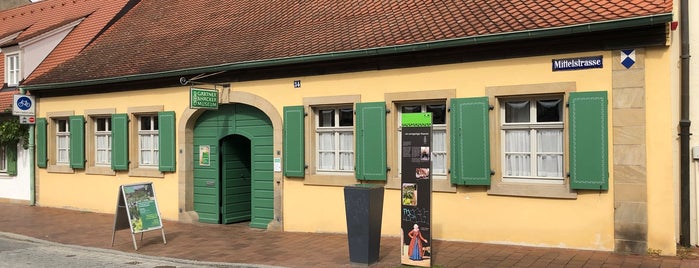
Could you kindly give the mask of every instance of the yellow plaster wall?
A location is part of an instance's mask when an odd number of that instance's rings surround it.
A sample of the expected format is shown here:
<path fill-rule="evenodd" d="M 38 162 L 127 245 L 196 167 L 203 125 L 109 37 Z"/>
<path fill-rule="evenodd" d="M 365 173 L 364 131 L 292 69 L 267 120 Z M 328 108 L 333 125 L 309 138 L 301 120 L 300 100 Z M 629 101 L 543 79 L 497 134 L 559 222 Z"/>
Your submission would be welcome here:
<path fill-rule="evenodd" d="M 42 206 L 65 208 L 104 213 L 115 213 L 119 185 L 146 182 L 153 182 L 159 208 L 164 219 L 178 220 L 178 185 L 176 173 L 166 173 L 163 178 L 130 177 L 127 172 L 118 172 L 115 176 L 103 175 L 86 175 L 83 170 L 76 169 L 74 174 L 48 173 L 45 168 L 37 168 L 36 172 L 37 180 L 37 203 Z M 127 107 L 163 105 L 163 111 L 175 111 L 178 121 L 182 110 L 188 107 L 188 101 L 189 87 L 167 88 L 148 91 L 131 91 L 120 93 L 112 93 L 64 97 L 38 98 L 38 117 L 45 117 L 47 112 L 66 111 L 73 111 L 75 115 L 84 115 L 86 110 L 92 109 L 115 108 L 117 113 L 127 113 Z M 54 156 L 49 152 L 49 159 Z"/>
<path fill-rule="evenodd" d="M 612 250 L 614 246 L 613 182 L 610 178 L 610 192 L 596 192 L 579 194 L 577 200 L 488 196 L 484 188 L 459 188 L 458 193 L 433 193 L 433 236 L 438 239 L 591 249 Z M 304 97 L 361 94 L 361 102 L 384 101 L 384 93 L 426 90 L 455 89 L 458 98 L 484 96 L 486 87 L 495 86 L 576 81 L 577 91 L 611 90 L 611 68 L 556 72 L 551 72 L 551 59 L 558 58 L 604 55 L 604 66 L 611 66 L 611 52 L 596 52 L 501 60 L 427 67 L 291 78 L 237 83 L 232 83 L 232 90 L 246 91 L 270 100 L 281 112 L 284 106 L 301 104 Z M 302 180 L 286 179 L 284 183 L 283 213 L 285 231 L 346 233 L 343 193 L 343 187 L 304 185 Z M 399 191 L 387 189 L 385 195 L 382 235 L 396 236 L 400 235 L 400 206 Z M 293 80 L 301 80 L 302 88 L 293 88 Z M 610 159 L 614 158 L 610 146 Z"/>
<path fill-rule="evenodd" d="M 679 171 L 677 144 L 679 140 L 677 134 L 679 108 L 676 95 L 679 90 L 675 81 L 678 77 L 677 61 L 671 59 L 672 53 L 665 48 L 648 48 L 646 52 L 646 125 L 647 129 L 646 136 L 647 152 L 648 226 L 648 248 L 662 250 L 663 254 L 675 254 L 677 240 L 675 235 L 677 220 L 675 212 L 679 204 L 677 194 Z"/>

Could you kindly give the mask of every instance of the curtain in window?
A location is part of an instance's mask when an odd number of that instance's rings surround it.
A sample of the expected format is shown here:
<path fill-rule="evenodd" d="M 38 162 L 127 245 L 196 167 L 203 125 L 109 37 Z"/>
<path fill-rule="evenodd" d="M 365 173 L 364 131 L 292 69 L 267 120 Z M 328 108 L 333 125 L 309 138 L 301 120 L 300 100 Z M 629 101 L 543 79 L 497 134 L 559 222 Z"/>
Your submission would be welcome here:
<path fill-rule="evenodd" d="M 531 151 L 530 140 L 530 135 L 528 130 L 507 130 L 505 133 L 505 171 L 507 176 L 531 176 L 531 162 L 530 155 Z"/>
<path fill-rule="evenodd" d="M 68 152 L 69 144 L 69 136 L 57 136 L 57 163 L 68 163 L 69 161 L 69 150 Z"/>
<path fill-rule="evenodd" d="M 431 158 L 433 174 L 438 175 L 446 175 L 446 130 L 441 130 L 433 129 L 432 133 L 433 137 L 432 160 Z"/>
<path fill-rule="evenodd" d="M 544 177 L 556 177 L 560 178 L 563 177 L 563 130 L 559 129 L 554 129 L 550 130 L 537 130 L 537 146 L 538 156 L 537 163 L 537 176 Z"/>
<path fill-rule="evenodd" d="M 96 153 L 95 160 L 96 164 L 111 164 L 111 151 L 109 147 L 111 143 L 111 136 L 107 135 L 97 135 L 96 138 Z"/>
<path fill-rule="evenodd" d="M 140 151 L 141 155 L 140 156 L 140 160 L 142 165 L 157 165 L 159 157 L 158 152 L 158 135 L 147 134 L 145 135 L 140 135 L 139 137 Z"/>
<path fill-rule="evenodd" d="M 350 171 L 354 169 L 354 158 L 353 149 L 354 137 L 352 132 L 339 132 L 340 148 L 340 157 L 339 162 L 340 168 L 338 169 L 345 171 Z"/>
<path fill-rule="evenodd" d="M 335 141 L 333 132 L 329 132 L 325 133 L 318 133 L 318 169 L 325 170 L 334 170 L 335 148 Z"/>

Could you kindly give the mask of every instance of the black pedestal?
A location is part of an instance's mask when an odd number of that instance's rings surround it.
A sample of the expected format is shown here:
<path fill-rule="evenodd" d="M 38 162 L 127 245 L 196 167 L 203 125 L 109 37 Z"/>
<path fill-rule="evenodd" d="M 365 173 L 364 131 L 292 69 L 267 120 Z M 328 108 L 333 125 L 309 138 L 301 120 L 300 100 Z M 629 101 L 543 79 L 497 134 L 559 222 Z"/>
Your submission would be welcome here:
<path fill-rule="evenodd" d="M 344 191 L 345 203 L 350 262 L 365 264 L 371 264 L 378 261 L 380 245 L 384 189 L 382 186 L 367 184 L 358 184 L 350 186 L 345 186 Z"/>

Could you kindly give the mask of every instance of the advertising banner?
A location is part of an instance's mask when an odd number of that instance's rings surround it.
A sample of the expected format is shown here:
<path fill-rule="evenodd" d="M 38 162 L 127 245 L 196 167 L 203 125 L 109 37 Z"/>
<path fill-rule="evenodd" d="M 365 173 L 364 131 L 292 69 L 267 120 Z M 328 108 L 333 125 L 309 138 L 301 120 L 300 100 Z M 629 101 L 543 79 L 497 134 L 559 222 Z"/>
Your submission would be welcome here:
<path fill-rule="evenodd" d="M 431 202 L 432 176 L 431 171 L 432 113 L 409 113 L 402 115 L 401 156 L 401 227 L 402 231 L 401 242 L 401 263 L 415 266 L 430 267 L 433 254 L 431 247 Z"/>

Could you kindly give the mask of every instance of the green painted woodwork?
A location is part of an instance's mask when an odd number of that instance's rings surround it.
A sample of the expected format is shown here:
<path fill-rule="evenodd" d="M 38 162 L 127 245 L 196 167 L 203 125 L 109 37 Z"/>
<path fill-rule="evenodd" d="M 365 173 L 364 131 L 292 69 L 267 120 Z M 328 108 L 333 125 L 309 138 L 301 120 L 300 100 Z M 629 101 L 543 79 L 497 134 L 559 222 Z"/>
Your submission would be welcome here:
<path fill-rule="evenodd" d="M 570 160 L 570 189 L 608 190 L 608 143 L 607 92 L 601 91 L 599 92 L 571 92 L 569 99 L 569 114 L 570 128 L 569 132 Z"/>
<path fill-rule="evenodd" d="M 461 185 L 490 185 L 491 170 L 490 163 L 489 114 L 488 116 L 489 106 L 488 97 L 479 97 L 477 98 L 468 98 L 452 99 L 450 107 L 450 120 L 451 126 L 450 130 L 451 158 L 451 183 Z"/>
<path fill-rule="evenodd" d="M 373 102 L 369 103 L 356 103 L 356 131 L 355 135 L 356 149 L 356 170 L 355 175 L 358 180 L 387 180 L 387 163 L 386 110 L 384 102 Z"/>
<path fill-rule="evenodd" d="M 111 152 L 111 168 L 114 170 L 128 170 L 129 166 L 129 162 L 128 149 L 129 145 L 128 132 L 128 114 L 113 114 L 111 117 L 112 137 Z"/>
<path fill-rule="evenodd" d="M 283 163 L 284 175 L 287 177 L 299 177 L 303 178 L 305 174 L 305 157 L 304 120 L 305 114 L 303 106 L 286 106 L 284 110 L 283 143 Z"/>
<path fill-rule="evenodd" d="M 176 128 L 175 124 L 176 120 L 174 111 L 158 112 L 158 126 L 159 158 L 159 170 L 162 172 L 174 172 L 176 168 L 176 145 L 175 136 Z"/>
<path fill-rule="evenodd" d="M 47 122 L 46 118 L 37 118 L 35 127 L 36 129 L 36 160 L 38 168 L 46 168 L 48 163 L 47 146 Z"/>
<path fill-rule="evenodd" d="M 69 154 L 70 163 L 70 167 L 74 169 L 85 169 L 85 117 L 81 115 L 69 116 L 70 147 Z"/>
<path fill-rule="evenodd" d="M 250 140 L 250 144 L 242 147 L 247 147 L 250 153 L 250 204 L 251 208 L 250 227 L 265 228 L 274 218 L 273 150 L 273 128 L 270 120 L 263 112 L 256 108 L 242 104 L 227 104 L 219 106 L 219 110 L 207 110 L 197 120 L 194 127 L 193 158 L 194 209 L 198 214 L 201 222 L 210 223 L 222 223 L 225 197 L 223 191 L 222 168 L 224 164 L 220 162 L 227 159 L 219 153 L 223 150 L 220 146 L 226 146 L 225 141 L 227 136 L 234 135 L 240 135 Z M 210 146 L 210 166 L 203 166 L 199 164 L 199 148 L 204 145 Z M 241 150 L 240 145 L 236 143 L 231 143 L 235 150 Z M 223 139 L 224 143 L 220 143 Z"/>
<path fill-rule="evenodd" d="M 7 175 L 12 176 L 16 176 L 17 174 L 17 144 L 8 144 L 5 149 L 6 150 L 7 170 L 6 168 Z"/>
<path fill-rule="evenodd" d="M 245 221 L 249 221 L 251 217 L 251 163 L 250 140 L 240 135 L 231 135 L 222 139 L 220 143 L 221 167 L 221 195 L 222 199 L 221 204 L 221 218 L 223 224 L 233 223 Z"/>

